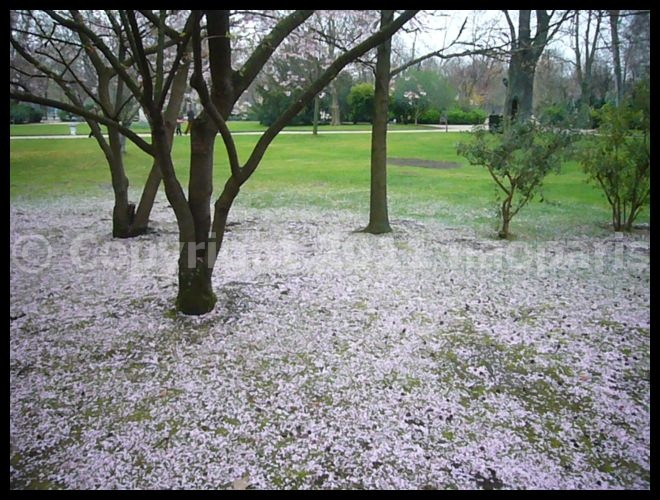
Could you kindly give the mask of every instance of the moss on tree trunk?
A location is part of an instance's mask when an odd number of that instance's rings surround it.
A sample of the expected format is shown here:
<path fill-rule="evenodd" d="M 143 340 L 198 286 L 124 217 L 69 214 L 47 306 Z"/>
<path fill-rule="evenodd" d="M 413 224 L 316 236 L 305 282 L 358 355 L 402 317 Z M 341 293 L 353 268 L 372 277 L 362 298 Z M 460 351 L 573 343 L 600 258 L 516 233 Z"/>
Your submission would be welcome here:
<path fill-rule="evenodd" d="M 211 271 L 203 263 L 192 269 L 187 267 L 187 262 L 179 262 L 179 290 L 176 302 L 177 309 L 183 313 L 189 315 L 201 315 L 212 311 L 217 301 L 217 298 L 212 289 L 211 276 Z"/>

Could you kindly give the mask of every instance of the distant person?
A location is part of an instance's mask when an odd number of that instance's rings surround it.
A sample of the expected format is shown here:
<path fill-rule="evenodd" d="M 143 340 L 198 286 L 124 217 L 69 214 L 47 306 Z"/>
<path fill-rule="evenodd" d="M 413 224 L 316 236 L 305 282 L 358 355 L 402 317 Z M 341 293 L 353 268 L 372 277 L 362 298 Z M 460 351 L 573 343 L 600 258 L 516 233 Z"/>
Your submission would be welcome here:
<path fill-rule="evenodd" d="M 193 121 L 195 117 L 195 114 L 192 108 L 190 108 L 187 114 L 187 118 L 188 120 L 186 129 L 183 134 L 188 134 L 190 130 Z"/>
<path fill-rule="evenodd" d="M 183 122 L 183 118 L 179 117 L 176 122 L 176 129 L 175 131 L 178 136 L 182 135 L 181 124 Z"/>

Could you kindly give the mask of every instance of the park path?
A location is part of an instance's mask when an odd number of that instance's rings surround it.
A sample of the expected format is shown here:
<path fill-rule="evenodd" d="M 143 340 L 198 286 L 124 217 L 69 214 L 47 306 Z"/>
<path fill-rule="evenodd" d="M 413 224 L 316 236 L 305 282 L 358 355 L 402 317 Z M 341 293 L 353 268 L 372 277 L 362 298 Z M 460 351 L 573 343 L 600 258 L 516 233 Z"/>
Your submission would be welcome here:
<path fill-rule="evenodd" d="M 471 131 L 474 126 L 470 125 L 450 125 L 446 127 L 443 125 L 430 125 L 428 129 L 404 130 L 388 130 L 389 134 L 433 133 L 446 132 L 456 132 Z M 76 135 L 41 135 L 19 136 L 10 136 L 11 140 L 18 139 L 83 139 L 88 138 L 88 134 L 78 134 Z M 319 131 L 318 135 L 343 134 L 371 134 L 371 130 L 338 130 L 334 131 Z M 284 130 L 278 134 L 289 135 L 312 135 L 312 130 L 300 131 L 290 131 Z M 264 131 L 249 131 L 241 132 L 232 132 L 232 135 L 262 135 Z M 151 137 L 149 133 L 139 133 L 138 136 L 145 138 Z"/>

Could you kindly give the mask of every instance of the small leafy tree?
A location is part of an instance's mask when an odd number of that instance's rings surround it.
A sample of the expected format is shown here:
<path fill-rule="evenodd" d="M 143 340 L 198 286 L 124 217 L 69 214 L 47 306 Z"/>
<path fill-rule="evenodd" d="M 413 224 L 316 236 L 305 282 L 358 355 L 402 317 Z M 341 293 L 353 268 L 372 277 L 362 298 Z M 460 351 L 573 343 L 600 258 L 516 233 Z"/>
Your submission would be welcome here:
<path fill-rule="evenodd" d="M 502 134 L 491 134 L 485 130 L 479 130 L 473 133 L 474 140 L 469 143 L 459 143 L 458 154 L 467 158 L 471 165 L 481 165 L 486 168 L 501 192 L 498 197 L 500 222 L 498 236 L 503 239 L 510 238 L 509 228 L 511 219 L 528 203 L 539 190 L 546 175 L 552 171 L 558 171 L 563 154 L 571 141 L 571 137 L 567 132 L 546 130 L 531 122 L 506 123 Z"/>
<path fill-rule="evenodd" d="M 599 115 L 601 122 L 597 135 L 584 139 L 578 152 L 578 157 L 589 178 L 600 186 L 612 210 L 612 223 L 615 231 L 630 231 L 635 220 L 644 206 L 650 201 L 650 109 L 648 105 L 648 86 L 641 85 L 632 96 L 622 106 L 616 107 L 607 104 L 601 109 Z M 641 95 L 646 91 L 646 99 Z"/>

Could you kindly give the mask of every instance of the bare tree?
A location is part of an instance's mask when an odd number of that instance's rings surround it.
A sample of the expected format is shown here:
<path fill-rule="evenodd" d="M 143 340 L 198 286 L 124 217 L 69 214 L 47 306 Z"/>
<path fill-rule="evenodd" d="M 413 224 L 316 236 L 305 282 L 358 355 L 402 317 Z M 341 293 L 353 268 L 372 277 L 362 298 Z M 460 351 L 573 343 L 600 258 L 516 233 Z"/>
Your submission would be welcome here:
<path fill-rule="evenodd" d="M 508 10 L 503 10 L 509 28 L 510 44 L 510 51 L 509 66 L 506 84 L 507 89 L 504 110 L 505 116 L 511 119 L 516 117 L 523 121 L 529 119 L 532 114 L 534 80 L 536 65 L 545 47 L 557 32 L 560 26 L 569 16 L 569 11 L 565 11 L 554 25 L 550 22 L 555 11 L 535 10 L 536 26 L 534 35 L 532 37 L 531 22 L 531 10 L 518 10 L 518 27 L 517 31 Z"/>
<path fill-rule="evenodd" d="M 123 164 L 123 147 L 126 136 L 146 153 L 153 155 L 153 147 L 130 130 L 130 122 L 138 108 L 136 96 L 142 91 L 140 85 L 134 78 L 132 49 L 126 36 L 124 22 L 116 11 L 82 11 L 72 10 L 67 13 L 56 11 L 22 11 L 17 19 L 24 18 L 22 25 L 14 24 L 10 36 L 11 46 L 17 55 L 11 62 L 14 75 L 10 75 L 10 96 L 25 101 L 50 106 L 71 112 L 86 120 L 109 165 L 115 201 L 113 212 L 113 236 L 124 238 L 144 233 L 147 228 L 150 214 L 160 181 L 160 171 L 157 165 L 153 164 L 136 212 L 134 204 L 129 201 L 128 191 L 129 183 Z M 156 55 L 162 67 L 166 49 L 181 41 L 170 37 L 179 33 L 165 24 L 168 16 L 162 10 L 159 16 L 148 14 L 140 28 L 146 40 L 155 23 L 161 25 L 161 34 L 145 52 Z M 181 66 L 173 81 L 166 112 L 174 121 L 178 113 L 185 89 L 188 67 L 187 63 Z M 47 97 L 43 89 L 29 84 L 45 78 L 56 83 L 62 91 L 60 98 Z M 20 66 L 30 68 L 28 83 L 20 83 L 15 75 L 28 75 Z M 107 126 L 108 138 L 104 136 L 100 125 Z"/>
<path fill-rule="evenodd" d="M 586 10 L 586 20 L 584 24 L 584 33 L 580 36 L 581 16 L 581 11 L 577 11 L 573 20 L 574 29 L 574 43 L 573 47 L 575 54 L 576 71 L 578 82 L 580 86 L 582 102 L 589 103 L 591 95 L 591 76 L 601 30 L 601 23 L 603 16 L 603 12 L 598 10 Z"/>

